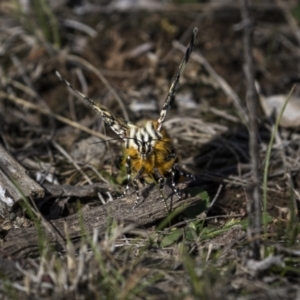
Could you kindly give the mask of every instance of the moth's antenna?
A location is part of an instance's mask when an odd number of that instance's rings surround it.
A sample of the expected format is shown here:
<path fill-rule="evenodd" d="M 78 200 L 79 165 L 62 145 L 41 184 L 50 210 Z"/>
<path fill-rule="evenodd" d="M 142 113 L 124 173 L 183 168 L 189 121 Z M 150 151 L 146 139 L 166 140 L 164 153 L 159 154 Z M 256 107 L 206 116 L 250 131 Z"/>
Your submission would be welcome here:
<path fill-rule="evenodd" d="M 92 100 L 77 90 L 64 78 L 61 75 L 57 70 L 56 72 L 56 76 L 62 81 L 78 95 L 86 101 L 92 109 L 98 113 L 103 119 L 105 123 L 109 125 L 114 132 L 122 138 L 124 138 L 125 137 L 128 130 L 128 123 L 122 119 L 118 117 L 117 117 L 111 113 L 109 111 L 105 106 L 98 105 Z"/>
<path fill-rule="evenodd" d="M 165 118 L 167 112 L 170 106 L 173 102 L 175 97 L 176 91 L 176 87 L 179 81 L 179 79 L 189 59 L 193 49 L 195 42 L 198 29 L 196 26 L 193 30 L 191 38 L 189 45 L 188 45 L 184 56 L 182 60 L 174 77 L 171 85 L 165 102 L 161 111 L 160 116 L 158 120 L 158 123 L 157 130 L 160 131 Z"/>

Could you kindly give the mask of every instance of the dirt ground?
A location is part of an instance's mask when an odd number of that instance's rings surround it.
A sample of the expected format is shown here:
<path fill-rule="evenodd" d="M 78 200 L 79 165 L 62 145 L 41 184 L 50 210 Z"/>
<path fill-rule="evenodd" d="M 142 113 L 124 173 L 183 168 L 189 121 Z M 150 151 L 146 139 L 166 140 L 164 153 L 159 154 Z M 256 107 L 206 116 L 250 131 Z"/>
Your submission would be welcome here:
<path fill-rule="evenodd" d="M 0 145 L 5 153 L 11 155 L 42 190 L 43 196 L 25 193 L 13 206 L 3 209 L 0 205 L 0 294 L 5 299 L 70 299 L 175 299 L 299 299 L 299 228 L 298 221 L 299 185 L 300 107 L 299 92 L 300 44 L 298 23 L 300 7 L 298 1 L 252 1 L 252 12 L 255 22 L 253 52 L 255 78 L 260 86 L 260 105 L 257 111 L 261 190 L 267 190 L 265 217 L 267 221 L 261 236 L 261 261 L 251 261 L 250 242 L 247 238 L 249 184 L 251 177 L 248 130 L 242 116 L 248 117 L 244 69 L 243 32 L 239 1 L 136 1 L 55 1 L 33 0 L 27 9 L 26 1 L 3 1 L 0 6 Z M 167 184 L 163 192 L 172 211 L 166 211 L 155 184 L 140 187 L 145 201 L 133 211 L 134 193 L 123 199 L 118 198 L 126 186 L 126 172 L 122 157 L 122 142 L 93 110 L 55 75 L 56 70 L 76 88 L 115 115 L 137 124 L 149 119 L 157 120 L 175 73 L 180 63 L 194 27 L 199 27 L 193 53 L 180 79 L 175 101 L 168 113 L 164 125 L 175 145 L 181 170 L 194 175 L 196 180 L 187 179 L 179 184 L 185 200 L 171 196 L 172 190 Z M 262 104 L 273 95 L 281 95 L 286 99 L 294 84 L 295 90 L 286 110 L 295 113 L 295 122 L 288 113 L 284 115 L 271 150 L 267 186 L 263 186 L 264 168 L 268 160 L 267 152 L 276 116 L 267 116 Z M 5 165 L 2 161 L 0 169 L 6 175 Z M 216 197 L 213 207 L 208 205 Z M 105 144 L 104 139 L 113 139 Z"/>

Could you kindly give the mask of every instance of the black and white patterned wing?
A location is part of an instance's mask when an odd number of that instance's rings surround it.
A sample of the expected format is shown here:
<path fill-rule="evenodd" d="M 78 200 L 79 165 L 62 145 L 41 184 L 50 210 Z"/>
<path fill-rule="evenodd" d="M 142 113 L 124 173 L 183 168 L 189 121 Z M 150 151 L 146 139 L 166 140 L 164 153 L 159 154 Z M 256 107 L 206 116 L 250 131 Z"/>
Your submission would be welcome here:
<path fill-rule="evenodd" d="M 109 110 L 104 106 L 98 105 L 92 100 L 77 90 L 65 79 L 64 79 L 58 71 L 56 71 L 56 74 L 58 78 L 62 81 L 78 95 L 84 99 L 94 111 L 96 111 L 103 119 L 107 125 L 109 125 L 114 132 L 123 139 L 126 137 L 126 133 L 128 132 L 129 126 L 127 122 L 121 118 L 118 117 L 109 112 Z"/>
<path fill-rule="evenodd" d="M 157 130 L 160 131 L 165 118 L 167 112 L 169 108 L 174 100 L 176 92 L 176 88 L 180 77 L 189 59 L 193 49 L 195 42 L 198 29 L 196 26 L 193 30 L 192 36 L 189 45 L 188 45 L 184 56 L 182 60 L 174 77 L 171 85 L 165 102 L 162 108 L 159 119 L 158 120 L 158 125 Z"/>

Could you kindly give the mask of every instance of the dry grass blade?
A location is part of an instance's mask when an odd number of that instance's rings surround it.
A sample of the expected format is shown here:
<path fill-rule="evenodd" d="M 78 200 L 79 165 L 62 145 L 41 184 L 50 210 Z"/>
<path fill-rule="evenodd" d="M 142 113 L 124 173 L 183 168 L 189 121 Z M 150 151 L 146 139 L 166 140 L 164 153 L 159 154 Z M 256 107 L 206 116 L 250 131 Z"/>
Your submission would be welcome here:
<path fill-rule="evenodd" d="M 244 124 L 247 124 L 248 120 L 248 117 L 244 109 L 242 108 L 241 101 L 236 93 L 229 85 L 225 80 L 225 79 L 218 75 L 217 73 L 211 66 L 203 56 L 198 52 L 194 52 L 191 56 L 191 59 L 193 59 L 199 63 L 204 66 L 204 67 L 210 75 L 210 76 L 216 80 L 221 88 L 224 92 L 233 102 L 236 108 L 238 113 Z M 181 44 L 180 43 L 175 41 L 173 44 L 176 49 L 178 49 L 183 52 L 185 51 L 185 47 Z"/>
<path fill-rule="evenodd" d="M 73 63 L 79 64 L 83 67 L 92 72 L 99 78 L 113 95 L 119 104 L 123 114 L 125 120 L 129 120 L 128 114 L 124 104 L 122 100 L 115 90 L 102 74 L 99 69 L 95 68 L 92 64 L 81 58 L 77 56 L 73 55 L 66 55 L 66 60 Z"/>
<path fill-rule="evenodd" d="M 106 137 L 106 136 L 98 132 L 81 125 L 79 123 L 71 121 L 70 119 L 61 116 L 52 112 L 45 108 L 39 106 L 28 101 L 10 94 L 0 91 L 0 98 L 7 99 L 8 99 L 12 101 L 18 105 L 23 106 L 28 109 L 32 109 L 37 111 L 45 115 L 50 116 L 58 120 L 59 121 L 82 131 L 90 134 L 100 138 L 106 141 L 110 139 Z"/>
<path fill-rule="evenodd" d="M 277 4 L 283 11 L 285 17 L 292 31 L 292 32 L 297 40 L 298 44 L 298 52 L 299 54 L 300 40 L 300 31 L 297 22 L 290 11 L 290 8 L 289 8 L 287 3 L 286 3 L 281 0 L 276 0 Z"/>
<path fill-rule="evenodd" d="M 53 141 L 52 142 L 53 146 L 57 149 L 59 150 L 59 152 L 63 154 L 74 166 L 82 175 L 89 184 L 92 184 L 92 182 L 91 180 L 80 167 L 72 158 L 60 145 Z M 99 193 L 98 192 L 98 196 L 103 205 L 106 204 L 106 203 L 101 194 Z"/>
<path fill-rule="evenodd" d="M 82 175 L 89 184 L 92 184 L 92 182 L 89 177 L 85 174 L 81 168 L 72 158 L 60 145 L 53 141 L 52 142 L 53 146 L 64 156 L 68 159 L 68 161 L 72 163 L 74 166 Z"/>

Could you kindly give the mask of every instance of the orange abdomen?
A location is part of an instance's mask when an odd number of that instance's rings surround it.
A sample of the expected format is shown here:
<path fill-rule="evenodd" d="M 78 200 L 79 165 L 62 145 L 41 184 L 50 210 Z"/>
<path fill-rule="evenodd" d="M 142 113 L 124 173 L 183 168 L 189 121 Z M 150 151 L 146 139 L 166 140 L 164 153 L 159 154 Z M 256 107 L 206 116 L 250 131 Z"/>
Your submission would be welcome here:
<path fill-rule="evenodd" d="M 153 147 L 153 150 L 146 159 L 143 159 L 137 149 L 130 147 L 132 148 L 125 149 L 124 162 L 129 155 L 131 158 L 131 170 L 134 175 L 143 167 L 144 169 L 142 177 L 146 178 L 151 177 L 155 179 L 156 177 L 154 170 L 156 168 L 161 176 L 166 177 L 170 174 L 171 169 L 175 162 L 177 162 L 177 158 L 174 152 L 174 148 L 168 135 L 166 131 L 162 129 L 161 133 L 163 137 L 162 139 L 157 141 Z"/>

